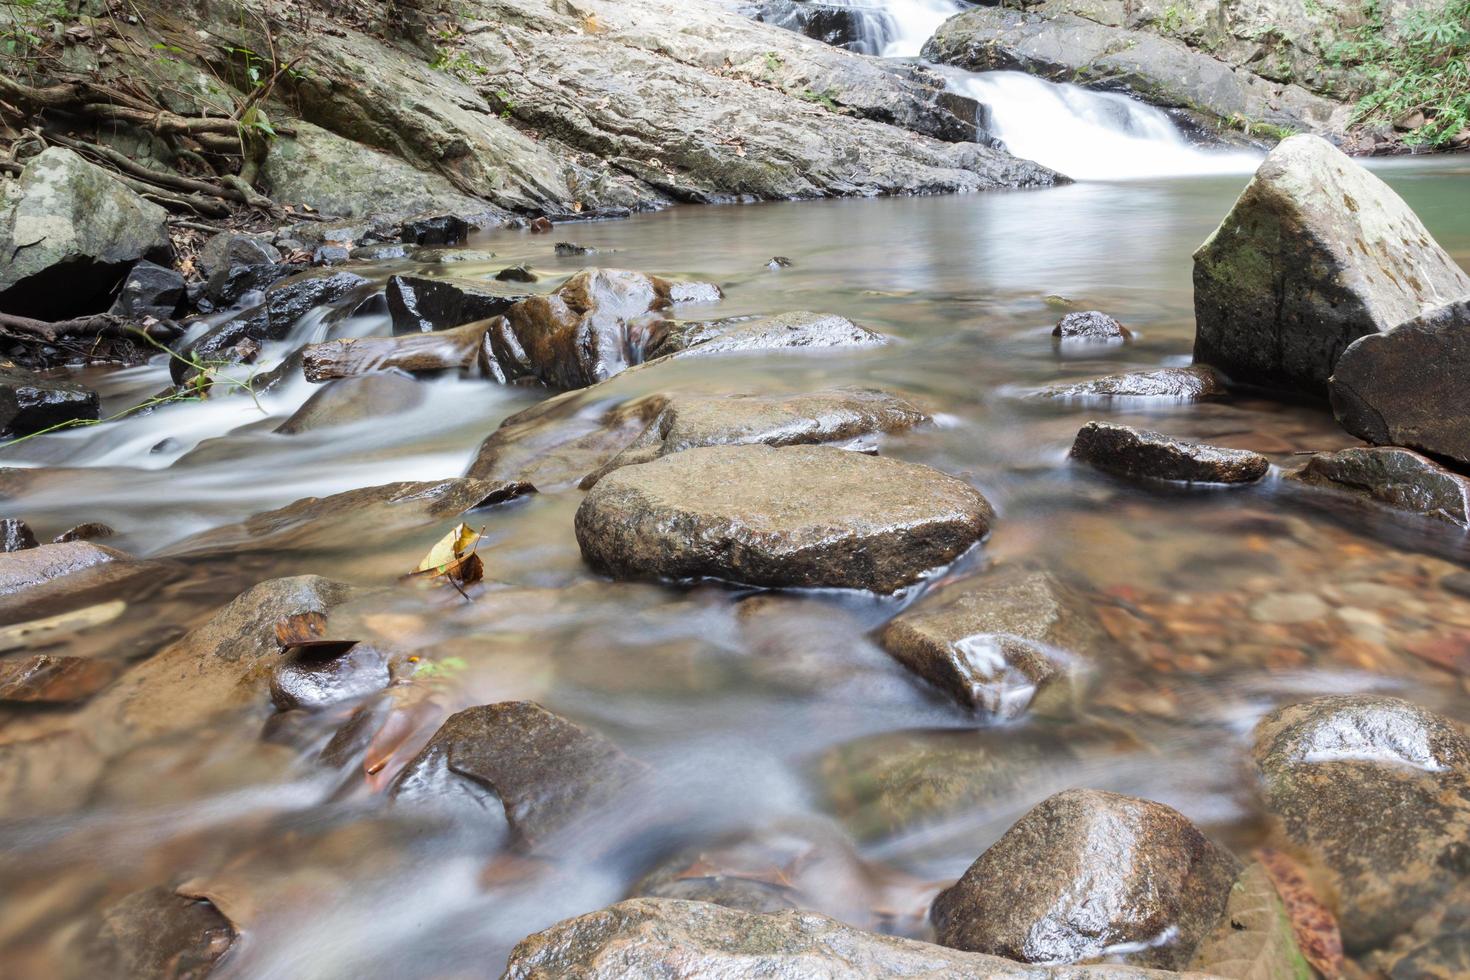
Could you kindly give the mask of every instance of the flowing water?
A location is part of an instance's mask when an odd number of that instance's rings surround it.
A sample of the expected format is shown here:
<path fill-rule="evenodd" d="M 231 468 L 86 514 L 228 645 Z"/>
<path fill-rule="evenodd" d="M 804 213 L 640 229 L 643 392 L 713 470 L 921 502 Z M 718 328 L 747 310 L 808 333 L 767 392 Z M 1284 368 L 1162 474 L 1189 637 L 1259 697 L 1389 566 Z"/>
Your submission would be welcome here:
<path fill-rule="evenodd" d="M 923 937 L 925 904 L 1023 811 L 1057 788 L 1088 785 L 1164 800 L 1238 848 L 1255 840 L 1255 811 L 1239 767 L 1253 721 L 1283 699 L 1333 691 L 1393 691 L 1470 720 L 1464 679 L 1444 669 L 1470 639 L 1470 601 L 1439 584 L 1470 558 L 1464 536 L 1269 479 L 1255 487 L 1187 493 L 1138 488 L 1068 465 L 1067 448 L 1082 422 L 1101 417 L 1264 453 L 1288 467 L 1297 452 L 1350 445 L 1323 407 L 1241 398 L 1203 405 L 1059 403 L 1032 395 L 1055 381 L 1188 362 L 1192 336 L 1190 254 L 1229 207 L 1246 178 L 1219 176 L 1079 183 L 1051 190 L 952 197 L 693 208 L 558 229 L 597 251 L 592 263 L 720 282 L 720 315 L 811 309 L 840 313 L 897 339 L 880 350 L 689 359 L 627 374 L 577 397 L 588 414 L 647 391 L 796 391 L 854 382 L 902 391 L 934 412 L 935 425 L 882 440 L 881 452 L 958 474 L 983 489 L 1000 514 L 991 540 L 950 574 L 997 562 L 1033 562 L 1069 580 L 1093 602 L 1119 652 L 1096 665 L 1090 694 L 1062 716 L 986 725 L 915 679 L 874 645 L 871 631 L 912 599 L 821 593 L 768 599 L 717 586 L 678 588 L 607 583 L 583 567 L 571 527 L 579 491 L 551 492 L 483 512 L 487 584 L 474 598 L 398 582 L 453 519 L 392 528 L 371 508 L 253 538 L 216 529 L 308 495 L 463 473 L 481 439 L 546 391 L 441 377 L 361 423 L 290 436 L 273 431 L 313 390 L 295 380 L 254 402 L 243 394 L 163 407 L 148 416 L 34 440 L 3 451 L 5 510 L 48 536 L 85 519 L 117 527 L 114 545 L 160 563 L 50 631 L 2 634 L 8 650 L 89 656 L 117 670 L 142 659 L 258 580 L 307 572 L 386 591 L 334 621 L 440 666 L 394 688 L 402 742 L 346 773 L 317 759 L 344 712 L 272 716 L 267 704 L 203 724 L 173 724 L 167 699 L 150 710 L 165 735 L 114 755 L 94 714 L 8 708 L 0 716 L 0 745 L 41 738 L 46 789 L 0 825 L 0 957 L 8 977 L 56 977 L 100 910 L 146 887 L 208 896 L 245 929 L 217 976 L 451 978 L 493 975 L 523 934 L 623 898 L 647 870 L 694 846 L 673 867 L 696 881 L 710 864 L 862 926 Z M 472 819 L 446 827 L 414 824 L 383 800 L 383 785 L 451 710 L 506 699 L 531 699 L 603 732 L 657 774 L 649 788 L 535 858 L 499 857 Z M 1462 157 L 1377 165 L 1463 265 L 1470 265 L 1470 168 Z M 524 261 L 544 274 L 544 289 L 589 260 L 555 258 L 548 238 L 501 230 L 470 244 L 497 253 L 494 263 L 451 267 L 471 277 Z M 1055 347 L 1050 326 L 1071 308 L 1108 310 L 1138 334 L 1130 346 Z M 290 343 L 384 330 L 381 307 L 361 301 L 303 319 Z M 163 388 L 167 370 L 160 364 L 93 377 L 115 409 Z M 755 835 L 744 847 L 718 844 L 727 833 Z M 23 777 L 7 753 L 0 784 Z M 97 739 L 107 764 L 71 740 Z M 189 680 L 171 692 L 187 715 Z M 792 258 L 792 268 L 768 271 L 773 254 Z"/>

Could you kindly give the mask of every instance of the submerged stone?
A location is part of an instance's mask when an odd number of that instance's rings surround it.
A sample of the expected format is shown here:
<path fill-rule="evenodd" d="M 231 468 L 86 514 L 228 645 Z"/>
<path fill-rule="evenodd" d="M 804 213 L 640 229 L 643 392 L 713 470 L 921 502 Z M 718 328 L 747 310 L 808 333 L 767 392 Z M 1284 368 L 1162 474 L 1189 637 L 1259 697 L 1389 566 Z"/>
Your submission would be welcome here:
<path fill-rule="evenodd" d="M 281 434 L 294 435 L 391 416 L 418 407 L 426 397 L 423 387 L 413 379 L 395 371 L 379 371 L 327 382 L 273 431 Z"/>
<path fill-rule="evenodd" d="M 1199 364 L 1183 368 L 1169 368 L 1105 376 L 1085 381 L 1052 386 L 1042 390 L 1040 396 L 1061 399 L 1100 400 L 1146 398 L 1184 402 L 1200 401 L 1225 395 L 1228 391 L 1223 377 L 1211 368 Z"/>
<path fill-rule="evenodd" d="M 1064 341 L 1125 341 L 1132 338 L 1132 333 L 1113 317 L 1099 311 L 1080 311 L 1066 314 L 1058 323 L 1052 332 L 1052 336 Z"/>
<path fill-rule="evenodd" d="M 31 703 L 69 703 L 88 697 L 106 685 L 113 677 L 114 669 L 102 661 L 91 658 L 37 654 L 33 656 L 0 660 L 0 701 Z"/>
<path fill-rule="evenodd" d="M 650 344 L 647 354 L 649 359 L 672 354 L 706 355 L 784 349 L 881 346 L 888 343 L 888 339 L 843 317 L 806 311 L 796 311 L 768 317 L 665 324 L 664 333 Z"/>
<path fill-rule="evenodd" d="M 170 888 L 156 887 L 133 893 L 108 906 L 83 928 L 73 952 L 84 975 L 136 978 L 140 980 L 199 980 L 209 974 L 238 938 L 232 924 L 212 903 L 183 897 Z"/>
<path fill-rule="evenodd" d="M 1163 434 L 1122 425 L 1093 421 L 1086 424 L 1078 434 L 1069 455 L 1103 470 L 1123 476 L 1173 481 L 1230 484 L 1252 483 L 1266 476 L 1270 464 L 1266 457 L 1251 451 L 1186 443 Z"/>
<path fill-rule="evenodd" d="M 1393 447 L 1353 448 L 1314 455 L 1303 467 L 1291 474 L 1292 478 L 1308 484 L 1331 487 L 1361 495 L 1397 509 L 1447 522 L 1463 528 L 1470 528 L 1470 480 L 1411 450 Z"/>
<path fill-rule="evenodd" d="M 983 496 L 968 484 L 926 466 L 883 459 L 826 446 L 773 447 L 756 445 L 695 448 L 607 474 L 589 493 L 576 513 L 575 528 L 584 558 L 596 569 L 617 578 L 681 580 L 711 578 L 758 586 L 859 588 L 888 594 L 919 579 L 925 572 L 951 562 L 985 535 L 993 515 Z"/>

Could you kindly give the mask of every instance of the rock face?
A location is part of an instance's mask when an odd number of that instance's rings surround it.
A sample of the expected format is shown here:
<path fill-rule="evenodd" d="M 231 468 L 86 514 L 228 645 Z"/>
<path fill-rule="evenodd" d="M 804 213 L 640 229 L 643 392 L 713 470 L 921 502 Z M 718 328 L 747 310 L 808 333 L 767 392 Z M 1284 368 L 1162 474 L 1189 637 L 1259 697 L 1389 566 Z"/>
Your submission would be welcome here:
<path fill-rule="evenodd" d="M 1400 699 L 1370 695 L 1328 696 L 1279 709 L 1262 720 L 1255 731 L 1254 756 L 1266 809 L 1275 819 L 1278 831 L 1295 850 L 1305 853 L 1325 876 L 1337 900 L 1336 912 L 1345 946 L 1352 952 L 1383 945 L 1437 910 L 1449 893 L 1470 878 L 1465 846 L 1470 834 L 1470 742 L 1456 725 L 1422 707 Z"/>
<path fill-rule="evenodd" d="M 1185 402 L 1200 401 L 1225 395 L 1227 391 L 1224 379 L 1214 370 L 1201 364 L 1183 368 L 1168 368 L 1106 376 L 1086 381 L 1049 387 L 1039 393 L 1045 397 L 1063 399 L 1100 400 L 1146 398 Z"/>
<path fill-rule="evenodd" d="M 1291 476 L 1303 482 L 1333 487 L 1361 494 L 1395 508 L 1470 528 L 1470 480 L 1413 451 L 1394 447 L 1351 448 L 1332 453 L 1317 454 Z"/>
<path fill-rule="evenodd" d="M 522 941 L 511 953 L 504 980 L 619 980 L 632 976 L 693 980 L 714 977 L 742 980 L 775 977 L 819 977 L 825 980 L 862 980 L 873 977 L 906 977 L 920 980 L 1160 980 L 1180 975 L 1112 966 L 1047 969 L 1030 967 L 997 957 L 959 951 L 912 940 L 863 932 L 821 914 L 791 910 L 764 915 L 702 902 L 645 898 L 629 900 L 555 925 Z"/>
<path fill-rule="evenodd" d="M 1339 357 L 1358 337 L 1381 332 L 1470 293 L 1470 278 L 1432 238 L 1414 213 L 1388 186 L 1320 138 L 1302 135 L 1286 139 L 1267 157 L 1227 217 L 1195 254 L 1196 360 L 1220 368 L 1233 382 L 1296 389 L 1322 395 Z"/>
<path fill-rule="evenodd" d="M 6 260 L 0 267 L 0 311 L 50 320 L 103 311 L 110 305 L 112 294 L 132 265 L 142 258 L 167 263 L 173 254 L 165 225 L 165 209 L 141 198 L 107 173 L 65 148 L 51 147 L 27 162 L 22 176 L 0 194 L 0 253 Z"/>
<path fill-rule="evenodd" d="M 1084 598 L 1045 572 L 1013 566 L 948 585 L 898 616 L 880 634 L 881 645 L 894 657 L 968 707 L 1002 719 L 1012 719 L 1026 712 L 1062 712 L 1075 701 L 1093 660 L 1109 647 L 1109 639 Z"/>
<path fill-rule="evenodd" d="M 662 396 L 664 405 L 639 437 L 581 482 L 586 490 L 607 472 L 700 446 L 762 444 L 773 446 L 831 443 L 846 444 L 868 440 L 880 433 L 905 430 L 930 420 L 926 413 L 900 397 L 875 389 L 837 388 L 790 396 L 729 395 L 725 396 L 672 395 Z"/>
<path fill-rule="evenodd" d="M 1384 333 L 1369 334 L 1352 343 L 1339 358 L 1328 386 L 1335 417 L 1350 432 L 1374 444 L 1406 446 L 1470 467 L 1470 297 L 1465 297 L 1408 321 Z"/>
<path fill-rule="evenodd" d="M 1239 127 L 1241 121 L 1308 132 L 1341 132 L 1349 122 L 1347 108 L 1294 84 L 1279 84 L 1190 48 L 1181 42 L 1144 31 L 1102 23 L 1068 12 L 1024 12 L 980 5 L 944 23 L 922 50 L 925 58 L 975 71 L 1018 70 L 1059 82 L 1071 82 L 1099 89 L 1127 92 L 1158 106 L 1187 110 L 1220 130 Z"/>
<path fill-rule="evenodd" d="M 1091 421 L 1080 430 L 1071 451 L 1071 456 L 1106 471 L 1127 477 L 1189 482 L 1235 484 L 1256 482 L 1266 475 L 1270 464 L 1266 457 L 1251 451 L 1185 443 L 1160 433 L 1116 424 Z"/>
<path fill-rule="evenodd" d="M 1099 341 L 1104 342 L 1129 340 L 1132 336 L 1131 332 L 1113 317 L 1098 311 L 1081 311 L 1067 314 L 1058 323 L 1053 331 L 1053 337 L 1066 341 Z"/>
<path fill-rule="evenodd" d="M 1030 962 L 1071 963 L 1112 955 L 1134 964 L 1181 970 L 1224 912 L 1231 887 L 1242 868 L 1233 856 L 1212 844 L 1185 816 L 1162 804 L 1095 790 L 1071 790 L 1049 797 L 1023 817 L 970 867 L 961 880 L 936 898 L 931 913 L 941 944 Z"/>
<path fill-rule="evenodd" d="M 993 515 L 986 500 L 968 484 L 929 468 L 823 446 L 772 447 L 758 445 L 696 448 L 607 474 L 588 494 L 576 514 L 575 528 L 583 556 L 595 569 L 621 579 L 719 579 L 758 586 L 858 588 L 889 594 L 955 558 L 985 536 Z"/>
<path fill-rule="evenodd" d="M 0 435 L 23 436 L 70 421 L 95 420 L 99 417 L 100 405 L 97 393 L 76 382 L 50 378 L 20 368 L 0 366 Z"/>
<path fill-rule="evenodd" d="M 519 845 L 530 848 L 605 807 L 644 777 L 645 767 L 626 756 L 607 739 L 554 714 L 536 704 L 522 701 L 472 707 L 451 716 L 400 774 L 391 791 L 393 799 L 436 807 L 463 807 L 471 812 L 486 815 Z"/>

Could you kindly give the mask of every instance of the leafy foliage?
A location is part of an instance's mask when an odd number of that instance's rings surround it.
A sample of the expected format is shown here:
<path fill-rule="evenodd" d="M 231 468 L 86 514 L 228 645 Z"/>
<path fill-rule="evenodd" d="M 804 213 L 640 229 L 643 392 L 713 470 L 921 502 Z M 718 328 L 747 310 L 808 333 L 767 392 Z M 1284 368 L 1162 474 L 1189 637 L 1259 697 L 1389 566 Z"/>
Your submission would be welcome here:
<path fill-rule="evenodd" d="M 1405 143 L 1445 146 L 1470 127 L 1470 0 L 1445 0 L 1440 6 L 1417 9 L 1404 18 L 1395 37 L 1386 29 L 1381 0 L 1372 0 L 1364 7 L 1368 18 L 1353 40 L 1341 43 L 1329 55 L 1338 64 L 1360 66 L 1372 80 L 1372 90 L 1357 103 L 1354 122 L 1382 121 L 1399 122 L 1422 112 L 1425 123 L 1405 137 Z"/>

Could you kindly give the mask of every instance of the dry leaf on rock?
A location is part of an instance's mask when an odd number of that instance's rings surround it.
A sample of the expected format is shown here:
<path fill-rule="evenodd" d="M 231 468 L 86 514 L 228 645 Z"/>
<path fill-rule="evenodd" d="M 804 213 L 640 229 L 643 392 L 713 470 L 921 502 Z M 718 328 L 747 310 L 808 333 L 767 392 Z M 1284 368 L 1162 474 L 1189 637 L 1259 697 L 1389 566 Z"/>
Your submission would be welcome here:
<path fill-rule="evenodd" d="M 1270 878 L 1285 908 L 1289 920 L 1292 924 L 1298 946 L 1307 960 L 1325 980 L 1339 980 L 1345 969 L 1342 941 L 1335 917 L 1316 896 L 1304 870 L 1298 862 L 1283 852 L 1272 849 L 1260 849 L 1255 855 Z"/>
<path fill-rule="evenodd" d="M 1269 876 L 1261 864 L 1255 863 L 1245 869 L 1232 887 L 1224 918 L 1201 945 L 1189 969 L 1234 980 L 1312 980 L 1312 971 L 1297 945 L 1292 924 Z"/>

